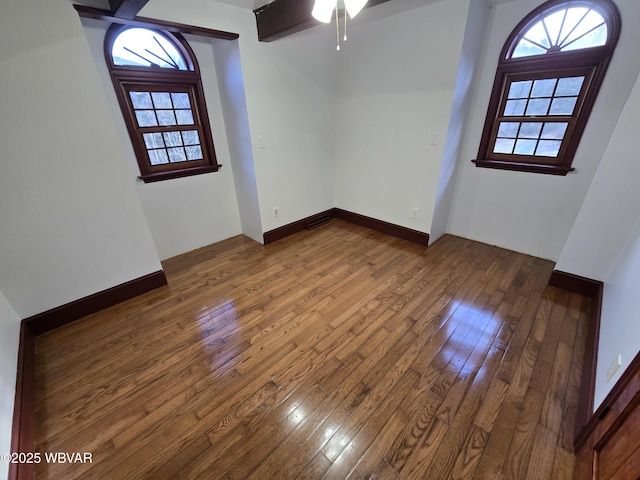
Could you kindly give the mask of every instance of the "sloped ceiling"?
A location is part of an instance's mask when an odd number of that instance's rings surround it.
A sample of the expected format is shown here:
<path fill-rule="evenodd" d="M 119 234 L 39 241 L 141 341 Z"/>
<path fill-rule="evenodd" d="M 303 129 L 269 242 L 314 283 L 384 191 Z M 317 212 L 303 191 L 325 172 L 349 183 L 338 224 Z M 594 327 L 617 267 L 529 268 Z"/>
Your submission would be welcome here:
<path fill-rule="evenodd" d="M 314 0 L 211 0 L 245 9 L 252 10 L 255 14 L 259 41 L 272 41 L 318 25 L 320 24 L 311 16 Z M 366 7 L 367 12 L 360 15 L 364 17 L 369 17 L 369 20 L 392 15 L 408 10 L 430 4 L 442 0 L 396 0 L 392 2 L 388 0 L 369 0 Z M 112 15 L 120 18 L 131 19 L 135 16 L 149 0 L 108 0 Z M 515 0 L 473 0 L 491 5 L 504 3 L 508 3 Z M 370 8 L 383 4 L 385 8 Z M 376 11 L 371 15 L 367 15 L 370 11 Z"/>

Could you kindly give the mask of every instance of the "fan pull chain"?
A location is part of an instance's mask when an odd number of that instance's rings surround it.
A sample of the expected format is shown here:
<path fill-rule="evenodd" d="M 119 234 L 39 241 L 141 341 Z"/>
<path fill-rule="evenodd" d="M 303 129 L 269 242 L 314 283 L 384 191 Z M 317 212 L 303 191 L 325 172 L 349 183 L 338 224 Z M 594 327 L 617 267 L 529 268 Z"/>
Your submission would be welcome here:
<path fill-rule="evenodd" d="M 337 51 L 341 51 L 340 42 L 339 23 L 339 13 L 337 3 L 336 5 L 336 25 L 337 45 Z"/>
<path fill-rule="evenodd" d="M 345 8 L 344 17 L 344 34 L 343 41 L 346 42 L 347 40 L 347 12 Z"/>

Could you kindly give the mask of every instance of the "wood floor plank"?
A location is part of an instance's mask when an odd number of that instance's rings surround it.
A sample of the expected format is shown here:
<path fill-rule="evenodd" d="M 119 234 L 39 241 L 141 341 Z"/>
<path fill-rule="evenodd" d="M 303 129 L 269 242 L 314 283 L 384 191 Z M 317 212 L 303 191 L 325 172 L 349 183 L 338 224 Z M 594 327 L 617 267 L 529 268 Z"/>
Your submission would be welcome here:
<path fill-rule="evenodd" d="M 466 437 L 466 441 L 457 457 L 456 461 L 451 472 L 450 479 L 455 480 L 472 479 L 475 472 L 484 452 L 489 436 L 484 430 L 474 425 L 472 428 L 471 434 Z"/>
<path fill-rule="evenodd" d="M 353 422 L 361 414 L 357 422 L 362 426 L 353 434 L 350 441 L 333 462 L 323 478 L 327 479 L 340 478 L 347 478 L 355 468 L 359 460 L 365 453 L 374 440 L 380 433 L 406 395 L 410 392 L 417 381 L 418 374 L 408 370 L 395 382 L 389 384 L 379 392 L 372 390 L 370 395 L 352 415 L 349 420 Z M 344 425 L 338 433 L 346 440 Z M 375 409 L 366 408 L 368 400 Z M 366 422 L 361 421 L 366 416 Z M 325 454 L 330 460 L 332 459 Z"/>
<path fill-rule="evenodd" d="M 36 343 L 36 452 L 91 451 L 93 464 L 38 464 L 35 479 L 197 479 L 431 479 L 520 480 L 526 478 L 557 479 L 571 477 L 575 463 L 571 441 L 591 301 L 547 286 L 553 263 L 447 234 L 427 248 L 335 219 L 327 225 L 262 246 L 241 235 L 163 262 L 169 285 L 40 336 Z"/>
<path fill-rule="evenodd" d="M 322 477 L 326 471 L 331 466 L 331 462 L 321 453 L 323 452 L 318 452 L 317 454 L 305 467 L 295 478 L 295 480 L 314 480 Z"/>
<path fill-rule="evenodd" d="M 500 408 L 482 455 L 474 473 L 473 479 L 478 480 L 506 478 L 502 472 L 505 465 L 508 459 L 509 450 L 516 423 L 520 412 L 519 407 L 510 402 L 503 402 Z"/>
<path fill-rule="evenodd" d="M 394 471 L 386 462 L 384 458 L 387 452 L 388 447 L 402 430 L 407 420 L 406 416 L 401 409 L 394 411 L 388 421 L 376 436 L 374 437 L 372 442 L 366 450 L 357 461 L 355 469 L 362 478 L 372 478 L 384 462 L 390 471 Z M 394 472 L 396 476 L 398 472 Z"/>
<path fill-rule="evenodd" d="M 551 480 L 562 480 L 571 478 L 574 472 L 575 460 L 575 456 L 570 452 L 556 445 L 556 449 L 553 467 L 552 469 Z"/>
<path fill-rule="evenodd" d="M 489 434 L 492 430 L 498 415 L 501 406 L 508 389 L 508 385 L 503 381 L 495 377 L 485 397 L 474 422 L 476 426 L 482 429 Z"/>
<path fill-rule="evenodd" d="M 546 479 L 550 478 L 553 472 L 553 468 L 555 459 L 556 443 L 557 434 L 541 424 L 537 426 L 536 434 L 529 463 L 528 470 L 525 478 L 533 480 Z"/>

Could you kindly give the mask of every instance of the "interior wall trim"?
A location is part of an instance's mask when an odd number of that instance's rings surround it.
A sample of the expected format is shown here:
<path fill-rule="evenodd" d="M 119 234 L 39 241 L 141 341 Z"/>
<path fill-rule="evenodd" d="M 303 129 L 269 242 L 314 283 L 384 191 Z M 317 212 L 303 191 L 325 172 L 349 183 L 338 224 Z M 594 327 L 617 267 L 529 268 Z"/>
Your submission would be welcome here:
<path fill-rule="evenodd" d="M 429 234 L 359 214 L 351 212 L 338 208 L 333 208 L 323 212 L 301 219 L 270 231 L 265 232 L 263 235 L 264 245 L 269 244 L 304 230 L 307 228 L 307 224 L 315 219 L 328 215 L 332 218 L 336 218 L 384 233 L 393 236 L 414 242 L 423 245 L 428 245 L 429 239 Z"/>
<path fill-rule="evenodd" d="M 20 333 L 17 368 L 16 386 L 12 424 L 11 447 L 11 452 L 34 452 L 35 444 L 35 347 L 35 337 L 28 324 L 23 321 L 20 327 Z M 34 478 L 34 468 L 32 464 L 9 463 L 8 480 L 30 480 Z"/>
<path fill-rule="evenodd" d="M 22 321 L 28 324 L 33 333 L 37 336 L 91 314 L 167 284 L 167 280 L 164 272 L 160 270 L 102 291 L 33 316 L 27 318 Z"/>
<path fill-rule="evenodd" d="M 574 446 L 577 450 L 588 434 L 589 425 L 598 420 L 594 410 L 597 357 L 601 319 L 601 314 L 604 284 L 600 281 L 595 280 L 562 271 L 554 270 L 548 284 L 592 299 L 591 316 L 588 327 L 578 402 L 576 414 L 574 436 Z"/>
<path fill-rule="evenodd" d="M 133 280 L 25 319 L 21 321 L 13 418 L 12 422 L 11 451 L 27 453 L 35 451 L 35 341 L 37 336 L 101 310 L 168 284 L 164 271 L 158 271 Z M 34 464 L 9 464 L 9 480 L 32 480 L 34 476 Z"/>
<path fill-rule="evenodd" d="M 368 228 L 393 236 L 414 242 L 423 245 L 428 245 L 429 239 L 429 233 L 418 231 L 363 215 L 347 211 L 339 208 L 335 208 L 334 217 Z"/>
<path fill-rule="evenodd" d="M 562 271 L 554 270 L 549 281 L 549 285 L 553 286 L 591 298 L 594 298 L 603 287 L 603 282 L 591 279 Z"/>
<path fill-rule="evenodd" d="M 269 244 L 304 230 L 307 228 L 307 223 L 315 219 L 316 218 L 328 215 L 333 218 L 335 209 L 330 209 L 319 213 L 296 221 L 266 232 L 263 235 L 263 240 L 265 245 Z"/>

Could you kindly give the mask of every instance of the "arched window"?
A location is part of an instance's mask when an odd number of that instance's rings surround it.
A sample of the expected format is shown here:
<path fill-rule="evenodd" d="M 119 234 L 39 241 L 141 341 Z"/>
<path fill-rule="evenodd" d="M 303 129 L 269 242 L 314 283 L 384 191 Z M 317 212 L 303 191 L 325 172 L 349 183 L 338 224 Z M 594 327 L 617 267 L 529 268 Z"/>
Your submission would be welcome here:
<path fill-rule="evenodd" d="M 506 41 L 500 57 L 477 159 L 475 166 L 561 175 L 566 175 L 570 170 L 574 156 L 619 36 L 621 16 L 611 0 L 552 0 L 545 3 L 531 13 L 519 24 Z"/>
<path fill-rule="evenodd" d="M 142 180 L 149 182 L 215 171 L 220 167 L 217 163 L 198 66 L 194 55 L 187 43 L 180 35 L 151 29 L 117 25 L 113 25 L 107 33 L 105 41 L 105 53 L 117 95 L 138 161 Z"/>

